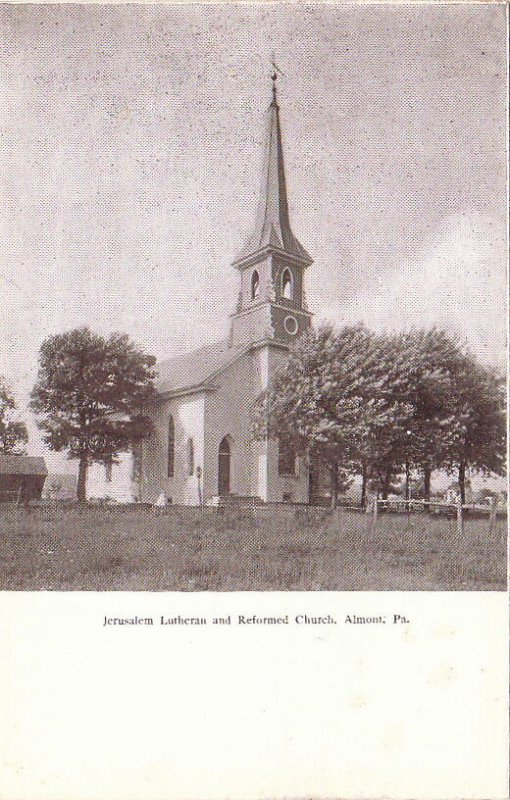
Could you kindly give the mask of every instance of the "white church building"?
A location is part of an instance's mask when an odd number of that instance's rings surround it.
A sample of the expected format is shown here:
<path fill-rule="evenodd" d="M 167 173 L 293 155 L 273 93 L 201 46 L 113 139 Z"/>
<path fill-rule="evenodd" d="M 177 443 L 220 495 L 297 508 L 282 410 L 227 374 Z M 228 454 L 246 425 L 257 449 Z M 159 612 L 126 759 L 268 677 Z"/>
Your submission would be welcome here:
<path fill-rule="evenodd" d="M 279 109 L 273 75 L 273 97 L 267 113 L 268 125 L 259 211 L 253 233 L 246 246 L 233 263 L 239 274 L 240 290 L 236 311 L 232 315 L 228 339 L 158 363 L 157 399 L 149 412 L 154 422 L 154 431 L 133 454 L 123 456 L 118 465 L 93 465 L 89 471 L 88 494 L 90 498 L 108 497 L 120 501 L 154 502 L 163 496 L 167 503 L 191 505 L 213 504 L 227 496 L 257 498 L 265 502 L 309 502 L 309 476 L 305 458 L 299 458 L 276 441 L 258 442 L 252 440 L 250 410 L 253 402 L 267 386 L 273 374 L 287 359 L 290 345 L 311 325 L 311 315 L 305 306 L 304 275 L 312 260 L 292 231 L 289 217 Z"/>

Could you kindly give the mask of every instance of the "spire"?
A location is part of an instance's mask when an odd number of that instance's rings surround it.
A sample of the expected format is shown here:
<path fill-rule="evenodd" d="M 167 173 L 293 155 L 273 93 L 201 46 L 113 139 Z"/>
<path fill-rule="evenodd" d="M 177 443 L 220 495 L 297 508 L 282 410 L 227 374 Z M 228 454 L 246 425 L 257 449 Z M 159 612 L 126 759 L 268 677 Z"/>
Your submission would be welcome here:
<path fill-rule="evenodd" d="M 275 248 L 297 258 L 306 264 L 310 264 L 312 259 L 293 234 L 290 224 L 284 164 L 281 129 L 276 85 L 277 75 L 276 70 L 272 76 L 272 99 L 268 111 L 268 128 L 262 178 L 262 187 L 256 224 L 253 233 L 240 255 L 235 261 L 235 265 L 252 255 L 267 248 Z"/>

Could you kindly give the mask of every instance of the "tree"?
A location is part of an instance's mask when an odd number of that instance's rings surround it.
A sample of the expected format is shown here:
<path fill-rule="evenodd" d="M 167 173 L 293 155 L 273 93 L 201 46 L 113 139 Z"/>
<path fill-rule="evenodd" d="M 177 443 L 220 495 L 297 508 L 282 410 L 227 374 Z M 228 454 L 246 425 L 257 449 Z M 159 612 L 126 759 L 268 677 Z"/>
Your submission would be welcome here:
<path fill-rule="evenodd" d="M 257 439 L 272 438 L 289 443 L 297 454 L 308 454 L 312 463 L 325 465 L 330 472 L 333 503 L 338 489 L 338 468 L 340 461 L 345 462 L 350 459 L 351 442 L 348 433 L 349 427 L 356 414 L 356 400 L 354 386 L 348 386 L 349 381 L 344 380 L 338 390 L 344 402 L 338 405 L 332 396 L 331 385 L 333 381 L 335 350 L 342 346 L 331 326 L 325 326 L 316 331 L 311 330 L 298 341 L 285 367 L 276 374 L 266 392 L 261 395 L 254 407 L 253 435 Z"/>
<path fill-rule="evenodd" d="M 414 410 L 409 423 L 409 457 L 412 465 L 423 472 L 424 484 L 424 497 L 430 500 L 430 481 L 432 470 L 441 468 L 458 472 L 459 490 L 463 504 L 466 496 L 466 473 L 468 468 L 488 474 L 502 474 L 505 466 L 506 436 L 504 382 L 494 369 L 481 365 L 458 338 L 434 328 L 429 331 L 413 331 L 404 335 L 402 368 L 408 379 L 407 391 Z"/>
<path fill-rule="evenodd" d="M 285 367 L 276 374 L 271 384 L 255 405 L 253 430 L 255 438 L 283 438 L 292 443 L 297 453 L 308 453 L 311 459 L 325 465 L 331 473 L 332 503 L 336 502 L 339 468 L 362 476 L 362 504 L 365 500 L 368 479 L 373 475 L 379 476 L 393 465 L 397 431 L 402 429 L 411 410 L 393 392 L 389 383 L 388 337 L 378 337 L 359 324 L 336 331 L 330 326 L 324 326 L 317 331 L 311 331 L 298 341 Z"/>
<path fill-rule="evenodd" d="M 3 378 L 0 377 L 0 452 L 6 454 L 22 454 L 26 452 L 24 446 L 28 441 L 28 433 L 25 423 L 17 419 L 16 404 L 13 396 L 10 390 L 5 384 Z"/>
<path fill-rule="evenodd" d="M 143 412 L 146 405 L 154 397 L 155 358 L 144 353 L 135 346 L 126 334 L 114 333 L 106 338 L 92 332 L 87 327 L 48 337 L 43 343 L 40 350 L 38 378 L 31 395 L 31 408 L 40 418 L 38 425 L 44 432 L 44 440 L 51 449 L 58 452 L 67 450 L 69 458 L 79 460 L 77 495 L 80 501 L 85 501 L 88 466 L 92 463 L 116 463 L 119 453 L 140 440 L 152 430 L 152 422 Z"/>
<path fill-rule="evenodd" d="M 452 373 L 452 392 L 450 398 L 450 424 L 446 434 L 446 452 L 444 466 L 450 471 L 457 470 L 461 501 L 465 503 L 466 476 L 468 468 L 486 475 L 492 474 L 501 475 L 505 473 L 506 442 L 505 381 L 493 368 L 480 365 L 471 354 L 467 353 L 458 363 Z"/>
<path fill-rule="evenodd" d="M 436 329 L 395 334 L 375 335 L 362 326 L 346 327 L 338 331 L 327 325 L 302 337 L 296 344 L 285 367 L 277 373 L 268 388 L 254 406 L 254 438 L 284 438 L 299 453 L 308 453 L 312 460 L 326 465 L 331 473 L 332 501 L 336 500 L 339 469 L 362 476 L 362 506 L 365 502 L 368 482 L 376 493 L 386 497 L 393 479 L 401 473 L 405 474 L 405 498 L 409 499 L 413 470 L 423 473 L 423 496 L 429 500 L 432 470 L 439 469 L 458 470 L 461 495 L 465 495 L 465 474 L 468 466 L 481 471 L 501 474 L 504 467 L 505 442 L 504 399 L 502 384 L 493 371 L 483 367 L 463 348 L 458 340 Z"/>
<path fill-rule="evenodd" d="M 423 496 L 430 501 L 431 477 L 433 470 L 443 467 L 447 454 L 447 434 L 452 424 L 451 399 L 453 390 L 452 375 L 464 356 L 459 340 L 434 328 L 428 331 L 415 330 L 393 335 L 391 349 L 392 355 L 388 362 L 388 382 L 410 412 L 405 419 L 405 428 L 397 439 L 395 457 L 397 463 L 405 474 L 404 496 L 409 499 L 412 469 L 417 470 L 423 474 Z"/>
<path fill-rule="evenodd" d="M 391 412 L 387 433 L 389 440 L 385 456 L 386 470 L 384 474 L 384 461 L 378 465 L 383 475 L 383 494 L 391 479 L 399 470 L 405 473 L 405 498 L 409 498 L 413 469 L 423 474 L 423 493 L 426 500 L 430 500 L 432 470 L 445 469 L 458 472 L 460 496 L 465 503 L 467 468 L 487 474 L 503 474 L 505 465 L 506 438 L 504 382 L 492 368 L 481 365 L 457 337 L 435 328 L 430 330 L 414 330 L 387 337 L 381 351 L 384 358 L 385 378 L 383 384 L 388 395 L 386 408 Z"/>

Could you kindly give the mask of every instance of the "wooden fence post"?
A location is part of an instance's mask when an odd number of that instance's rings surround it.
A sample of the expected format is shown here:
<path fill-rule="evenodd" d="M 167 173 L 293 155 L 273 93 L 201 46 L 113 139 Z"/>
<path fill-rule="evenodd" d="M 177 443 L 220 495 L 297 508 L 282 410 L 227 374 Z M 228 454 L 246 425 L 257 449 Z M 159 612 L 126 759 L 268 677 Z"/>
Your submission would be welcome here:
<path fill-rule="evenodd" d="M 459 535 L 463 535 L 463 510 L 462 501 L 460 496 L 457 501 L 457 531 Z"/>

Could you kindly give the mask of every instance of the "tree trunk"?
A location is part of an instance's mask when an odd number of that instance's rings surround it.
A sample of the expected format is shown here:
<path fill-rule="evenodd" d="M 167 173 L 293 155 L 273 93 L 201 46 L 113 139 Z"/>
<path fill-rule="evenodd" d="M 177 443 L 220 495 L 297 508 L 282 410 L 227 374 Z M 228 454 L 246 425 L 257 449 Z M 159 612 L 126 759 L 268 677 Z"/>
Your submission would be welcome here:
<path fill-rule="evenodd" d="M 465 490 L 466 466 L 465 462 L 461 461 L 458 468 L 458 481 L 459 485 L 460 495 L 461 504 L 464 505 L 466 501 Z"/>
<path fill-rule="evenodd" d="M 331 504 L 332 508 L 336 508 L 337 504 L 338 496 L 338 462 L 335 461 L 330 468 L 331 484 Z"/>
<path fill-rule="evenodd" d="M 86 502 L 86 486 L 88 467 L 88 460 L 86 454 L 81 454 L 79 462 L 78 476 L 77 487 L 77 498 L 80 503 Z"/>
<path fill-rule="evenodd" d="M 391 482 L 392 472 L 392 467 L 387 467 L 384 474 L 381 491 L 381 495 L 383 500 L 387 500 L 390 486 Z"/>
<path fill-rule="evenodd" d="M 360 502 L 361 508 L 365 508 L 366 504 L 367 486 L 368 478 L 367 474 L 368 470 L 367 471 L 367 466 L 364 462 L 362 465 L 362 478 L 361 495 Z"/>
<path fill-rule="evenodd" d="M 424 465 L 423 470 L 424 493 L 425 505 L 425 510 L 428 514 L 430 511 L 430 505 L 429 505 L 431 497 L 431 477 L 432 471 L 429 465 Z"/>
<path fill-rule="evenodd" d="M 406 511 L 409 512 L 410 506 L 409 508 L 410 490 L 410 465 L 408 461 L 406 461 L 405 466 L 405 493 L 406 507 Z"/>

